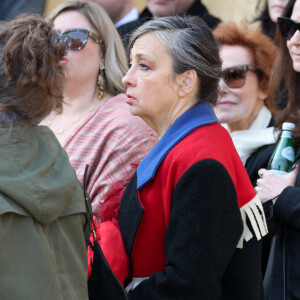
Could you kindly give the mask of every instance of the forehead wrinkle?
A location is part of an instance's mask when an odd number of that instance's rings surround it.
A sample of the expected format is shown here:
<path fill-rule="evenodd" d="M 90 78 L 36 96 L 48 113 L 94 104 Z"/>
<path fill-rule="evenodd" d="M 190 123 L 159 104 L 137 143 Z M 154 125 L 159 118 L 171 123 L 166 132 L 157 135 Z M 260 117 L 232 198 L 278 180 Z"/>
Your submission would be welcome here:
<path fill-rule="evenodd" d="M 136 53 L 138 54 L 135 54 L 135 57 L 140 59 L 144 59 L 142 58 L 149 60 L 153 60 L 153 58 L 149 55 L 140 53 Z"/>

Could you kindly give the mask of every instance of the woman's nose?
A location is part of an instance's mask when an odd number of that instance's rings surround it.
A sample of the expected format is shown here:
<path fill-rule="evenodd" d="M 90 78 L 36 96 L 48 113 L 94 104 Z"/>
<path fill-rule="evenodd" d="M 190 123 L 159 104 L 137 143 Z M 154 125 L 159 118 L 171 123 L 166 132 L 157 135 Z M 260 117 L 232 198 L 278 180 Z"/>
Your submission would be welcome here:
<path fill-rule="evenodd" d="M 129 69 L 123 78 L 122 81 L 123 84 L 128 87 L 129 86 L 133 86 L 134 84 L 134 80 L 133 76 L 132 72 L 133 73 L 131 69 Z"/>
<path fill-rule="evenodd" d="M 227 90 L 227 86 L 223 78 L 220 78 L 219 85 L 219 93 L 223 92 L 221 93 L 223 93 Z"/>
<path fill-rule="evenodd" d="M 296 30 L 296 31 L 290 40 L 291 43 L 298 43 L 296 44 L 300 43 L 300 31 L 298 30 Z"/>
<path fill-rule="evenodd" d="M 132 83 L 132 79 L 130 77 L 129 70 L 125 75 L 122 80 L 122 83 L 126 86 L 130 86 L 132 85 L 131 81 Z"/>

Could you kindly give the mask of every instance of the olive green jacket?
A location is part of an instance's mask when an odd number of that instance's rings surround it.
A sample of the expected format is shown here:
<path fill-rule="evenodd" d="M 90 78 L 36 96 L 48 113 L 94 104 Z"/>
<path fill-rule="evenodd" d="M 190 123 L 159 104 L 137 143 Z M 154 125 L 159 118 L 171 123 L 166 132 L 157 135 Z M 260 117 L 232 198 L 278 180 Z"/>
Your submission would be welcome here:
<path fill-rule="evenodd" d="M 12 128 L 8 125 L 0 125 L 0 300 L 59 300 L 63 299 L 82 300 L 88 299 L 87 290 L 87 260 L 84 230 L 89 231 L 86 225 L 86 212 L 82 188 L 69 162 L 67 155 L 53 134 L 47 127 L 26 125 L 23 121 Z"/>

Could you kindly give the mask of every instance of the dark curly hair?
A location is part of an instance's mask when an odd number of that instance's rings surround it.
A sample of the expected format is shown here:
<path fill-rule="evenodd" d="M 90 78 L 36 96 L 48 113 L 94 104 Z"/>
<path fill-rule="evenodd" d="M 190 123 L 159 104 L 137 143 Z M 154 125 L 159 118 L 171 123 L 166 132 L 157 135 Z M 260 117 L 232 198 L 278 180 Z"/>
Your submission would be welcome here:
<path fill-rule="evenodd" d="M 0 23 L 0 105 L 1 111 L 11 111 L 35 123 L 50 113 L 53 108 L 61 106 L 63 97 L 64 78 L 63 71 L 59 64 L 60 60 L 64 54 L 64 46 L 60 44 L 54 44 L 52 41 L 52 21 L 44 20 L 42 17 L 30 15 L 23 15 L 12 21 Z"/>

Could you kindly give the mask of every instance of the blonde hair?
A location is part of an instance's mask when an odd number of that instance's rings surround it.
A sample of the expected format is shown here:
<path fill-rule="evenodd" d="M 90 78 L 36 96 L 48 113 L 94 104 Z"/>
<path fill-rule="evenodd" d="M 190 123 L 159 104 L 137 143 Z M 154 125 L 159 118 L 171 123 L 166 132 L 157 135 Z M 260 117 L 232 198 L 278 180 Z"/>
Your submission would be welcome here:
<path fill-rule="evenodd" d="M 106 92 L 115 95 L 125 91 L 125 87 L 122 83 L 122 79 L 127 71 L 127 60 L 123 44 L 120 37 L 111 20 L 103 8 L 99 5 L 90 1 L 80 1 L 68 0 L 63 2 L 59 5 L 50 13 L 49 17 L 54 21 L 57 16 L 62 13 L 68 11 L 76 11 L 83 15 L 89 22 L 94 29 L 96 34 L 101 38 L 104 44 L 103 48 L 105 60 L 105 72 L 107 81 L 106 86 Z"/>

